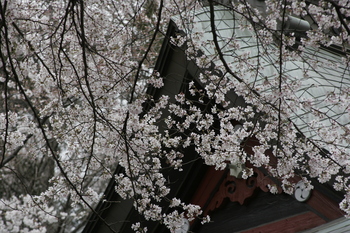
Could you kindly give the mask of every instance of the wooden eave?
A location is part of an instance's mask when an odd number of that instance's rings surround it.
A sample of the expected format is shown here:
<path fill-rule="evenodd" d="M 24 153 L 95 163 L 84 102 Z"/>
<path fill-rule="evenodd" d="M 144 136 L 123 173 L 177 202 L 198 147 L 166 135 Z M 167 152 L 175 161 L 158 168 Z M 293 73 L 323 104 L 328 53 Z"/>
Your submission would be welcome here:
<path fill-rule="evenodd" d="M 131 200 L 123 200 L 115 191 L 116 182 L 113 177 L 109 182 L 102 199 L 88 218 L 86 225 L 82 232 L 84 233 L 111 232 L 108 228 L 107 223 L 113 229 L 118 232 L 133 232 L 130 227 L 132 220 L 135 220 L 135 216 L 140 217 L 134 208 L 133 208 Z M 170 195 L 178 197 L 185 201 L 189 202 L 199 183 L 202 177 L 201 176 L 205 171 L 207 167 L 200 161 L 194 151 L 189 151 L 187 156 L 183 160 L 187 164 L 183 166 L 183 171 L 179 173 L 176 171 L 166 171 L 168 178 L 176 179 L 178 180 L 172 186 L 172 192 Z M 159 72 L 162 77 L 171 76 L 168 71 L 174 59 L 180 59 L 177 57 L 181 56 L 182 63 L 185 56 L 182 50 L 181 50 L 170 43 L 170 38 L 175 36 L 178 31 L 177 27 L 173 21 L 171 20 L 155 66 L 155 71 Z M 150 232 L 160 233 L 169 231 L 164 226 L 154 222 L 150 222 L 147 226 Z M 148 95 L 155 99 L 159 98 L 162 93 L 164 88 L 159 89 L 152 86 L 149 86 L 147 90 Z M 113 215 L 121 211 L 128 212 L 123 214 L 123 219 L 113 219 Z M 144 114 L 152 107 L 152 103 L 145 103 L 144 108 Z M 124 169 L 118 165 L 114 174 L 122 173 Z M 186 68 L 194 66 L 185 62 L 183 69 L 185 70 L 184 75 L 188 72 Z M 166 84 L 170 92 L 172 91 L 173 85 L 171 84 Z M 123 207 L 123 209 L 118 210 L 118 206 L 126 202 Z M 182 80 L 177 80 L 183 82 L 183 76 L 176 75 Z M 181 87 L 181 83 L 175 86 Z M 175 91 L 181 90 L 179 88 L 174 90 Z M 174 177 L 179 177 L 179 174 L 183 177 L 177 178 Z M 121 221 L 125 223 L 115 223 Z"/>

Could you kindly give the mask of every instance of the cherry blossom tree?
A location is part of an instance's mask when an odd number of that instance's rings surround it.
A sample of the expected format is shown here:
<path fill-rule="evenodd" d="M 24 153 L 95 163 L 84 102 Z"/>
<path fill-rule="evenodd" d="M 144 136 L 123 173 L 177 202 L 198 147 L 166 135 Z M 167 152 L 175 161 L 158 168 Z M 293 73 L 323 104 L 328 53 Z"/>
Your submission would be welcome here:
<path fill-rule="evenodd" d="M 123 198 L 132 198 L 135 208 L 147 220 L 160 222 L 174 232 L 184 216 L 190 220 L 201 217 L 205 223 L 210 218 L 201 216 L 200 207 L 169 196 L 170 186 L 162 172 L 164 166 L 181 171 L 185 147 L 193 146 L 204 164 L 224 170 L 228 164 L 249 164 L 267 169 L 268 173 L 279 179 L 284 192 L 291 193 L 294 185 L 290 178 L 301 177 L 311 188 L 310 178 L 315 178 L 322 183 L 331 181 L 336 190 L 344 192 L 344 199 L 339 206 L 350 215 L 350 194 L 348 176 L 350 171 L 349 148 L 349 59 L 350 5 L 347 1 L 325 0 L 310 1 L 238 0 L 233 1 L 157 0 L 128 1 L 108 0 L 34 0 L 0 0 L 0 53 L 1 57 L 0 82 L 1 89 L 0 148 L 0 232 L 77 232 L 81 229 L 87 216 L 94 208 L 110 179 L 115 179 L 117 192 Z M 146 86 L 162 87 L 164 78 L 153 68 L 169 21 L 172 17 L 182 34 L 170 39 L 173 44 L 184 49 L 188 60 L 197 64 L 202 90 L 193 81 L 189 82 L 188 93 L 177 94 L 174 103 L 166 95 L 155 99 L 152 108 L 144 112 L 143 103 L 153 97 L 146 96 Z M 245 101 L 243 105 L 236 105 L 226 98 L 232 91 Z M 254 139 L 257 143 L 250 153 L 242 149 L 249 139 Z M 252 176 L 252 168 L 245 168 L 243 178 Z M 133 225 L 135 231 L 144 232 L 141 222 Z M 273 150 L 275 161 L 266 155 L 266 150 Z M 113 175 L 117 166 L 122 167 L 125 172 Z M 164 203 L 175 210 L 165 212 Z"/>

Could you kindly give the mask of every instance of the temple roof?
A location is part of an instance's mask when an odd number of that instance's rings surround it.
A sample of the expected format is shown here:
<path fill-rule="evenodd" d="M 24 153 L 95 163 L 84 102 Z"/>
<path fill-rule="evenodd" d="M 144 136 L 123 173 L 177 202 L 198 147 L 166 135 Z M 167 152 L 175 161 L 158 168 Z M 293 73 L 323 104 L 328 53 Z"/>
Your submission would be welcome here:
<path fill-rule="evenodd" d="M 304 47 L 302 52 L 295 52 L 295 56 L 289 58 L 280 63 L 280 51 L 276 43 L 265 44 L 261 43 L 254 32 L 245 28 L 250 23 L 243 17 L 229 8 L 221 6 L 215 6 L 215 24 L 217 36 L 217 40 L 224 58 L 231 70 L 251 88 L 258 91 L 261 103 L 274 103 L 281 95 L 284 103 L 285 114 L 306 137 L 316 140 L 323 140 L 326 133 L 329 137 L 329 131 L 334 129 L 341 134 L 346 134 L 350 120 L 349 109 L 349 103 L 345 102 L 350 86 L 350 70 L 345 61 L 344 53 L 337 52 L 330 47 Z M 194 21 L 194 26 L 189 30 L 185 31 L 193 36 L 197 35 L 203 45 L 202 49 L 206 56 L 216 59 L 220 63 L 217 52 L 213 43 L 213 35 L 211 29 L 210 7 L 204 7 L 197 12 Z M 349 149 L 349 143 L 342 139 L 335 138 L 332 144 Z M 278 87 L 278 81 L 282 75 L 284 93 L 280 93 Z M 225 74 L 227 78 L 238 84 L 237 80 L 229 74 Z M 172 20 L 178 20 L 175 16 Z M 240 62 L 245 59 L 244 64 Z"/>

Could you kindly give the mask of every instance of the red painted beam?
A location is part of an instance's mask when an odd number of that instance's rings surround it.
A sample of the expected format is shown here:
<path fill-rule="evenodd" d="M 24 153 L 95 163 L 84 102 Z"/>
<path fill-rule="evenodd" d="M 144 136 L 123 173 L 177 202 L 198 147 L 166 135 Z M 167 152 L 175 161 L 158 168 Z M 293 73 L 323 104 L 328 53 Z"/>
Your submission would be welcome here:
<path fill-rule="evenodd" d="M 339 205 L 339 204 L 331 200 L 324 195 L 320 192 L 316 190 L 312 190 L 312 194 L 310 198 L 306 203 L 307 204 L 314 210 L 330 220 L 333 220 L 342 217 L 345 213 L 340 210 Z"/>
<path fill-rule="evenodd" d="M 196 192 L 192 198 L 191 203 L 194 204 L 201 206 L 203 210 L 205 205 L 210 198 L 210 196 L 215 189 L 217 185 L 218 185 L 225 174 L 225 170 L 217 170 L 212 166 L 210 167 L 209 167 L 200 184 Z"/>
<path fill-rule="evenodd" d="M 314 213 L 312 212 L 308 212 L 295 216 L 290 217 L 282 220 L 271 223 L 266 224 L 252 229 L 241 232 L 242 233 L 279 233 L 283 232 L 284 233 L 288 233 L 297 232 L 313 228 L 325 223 L 326 223 L 326 221 Z"/>

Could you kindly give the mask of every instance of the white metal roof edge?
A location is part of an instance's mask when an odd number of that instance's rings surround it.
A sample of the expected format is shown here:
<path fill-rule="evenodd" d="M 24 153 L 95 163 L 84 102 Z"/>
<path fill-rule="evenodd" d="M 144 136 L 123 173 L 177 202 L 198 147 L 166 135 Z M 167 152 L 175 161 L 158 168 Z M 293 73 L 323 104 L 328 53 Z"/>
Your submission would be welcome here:
<path fill-rule="evenodd" d="M 340 218 L 327 223 L 314 228 L 307 230 L 301 232 L 303 233 L 328 233 L 330 232 L 335 233 L 350 232 L 350 219 L 343 217 Z"/>

